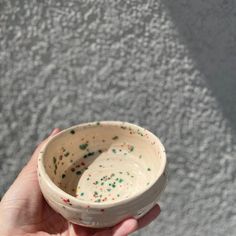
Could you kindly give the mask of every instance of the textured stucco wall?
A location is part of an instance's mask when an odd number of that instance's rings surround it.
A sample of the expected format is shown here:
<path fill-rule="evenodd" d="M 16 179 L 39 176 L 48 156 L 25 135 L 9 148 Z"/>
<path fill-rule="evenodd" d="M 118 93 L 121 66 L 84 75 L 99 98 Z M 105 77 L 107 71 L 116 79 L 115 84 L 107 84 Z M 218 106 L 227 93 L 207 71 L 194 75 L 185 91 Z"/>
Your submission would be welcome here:
<path fill-rule="evenodd" d="M 169 163 L 170 180 L 167 190 L 161 200 L 162 212 L 160 217 L 146 229 L 134 235 L 183 236 L 217 236 L 224 235 L 231 236 L 236 234 L 236 158 L 236 77 L 236 4 L 234 0 L 219 0 L 197 1 L 193 0 L 117 1 L 2 1 L 0 3 L 0 174 L 0 195 L 4 193 L 21 168 L 25 164 L 36 144 L 42 139 L 55 127 L 65 128 L 78 123 L 96 120 L 123 120 L 136 123 L 149 129 L 160 137 L 166 147 Z"/>

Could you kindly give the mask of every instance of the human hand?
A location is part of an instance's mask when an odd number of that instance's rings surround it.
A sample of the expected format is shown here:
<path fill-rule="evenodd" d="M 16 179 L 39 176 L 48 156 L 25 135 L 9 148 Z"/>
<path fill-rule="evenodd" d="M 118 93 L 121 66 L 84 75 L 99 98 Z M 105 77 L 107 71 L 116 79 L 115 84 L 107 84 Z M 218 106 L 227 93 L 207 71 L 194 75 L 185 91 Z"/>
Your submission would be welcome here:
<path fill-rule="evenodd" d="M 144 216 L 138 220 L 132 218 L 124 221 L 113 227 L 106 229 L 92 229 L 76 225 L 70 223 L 60 215 L 57 213 L 46 203 L 40 190 L 37 175 L 37 160 L 39 152 L 43 145 L 45 145 L 49 138 L 47 138 L 38 146 L 33 154 L 31 159 L 23 169 L 4 196 L 0 203 L 0 236 L 21 236 L 25 235 L 32 236 L 48 236 L 52 235 L 69 236 L 125 236 L 147 225 L 160 214 L 160 207 L 157 205 L 149 212 Z M 61 131 L 55 128 L 49 137 L 50 137 Z"/>

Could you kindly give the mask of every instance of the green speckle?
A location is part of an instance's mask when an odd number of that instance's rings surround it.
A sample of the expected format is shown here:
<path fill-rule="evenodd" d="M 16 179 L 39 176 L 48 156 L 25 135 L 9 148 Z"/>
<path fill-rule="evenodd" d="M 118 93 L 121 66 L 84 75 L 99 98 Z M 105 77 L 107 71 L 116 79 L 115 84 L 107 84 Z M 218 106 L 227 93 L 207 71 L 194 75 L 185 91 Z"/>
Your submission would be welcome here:
<path fill-rule="evenodd" d="M 71 153 L 67 152 L 63 155 L 66 157 L 70 155 L 69 154 Z"/>
<path fill-rule="evenodd" d="M 111 139 L 116 140 L 118 139 L 118 136 L 115 136 Z"/>
<path fill-rule="evenodd" d="M 82 192 L 81 191 L 80 196 L 84 196 L 84 192 Z"/>
<path fill-rule="evenodd" d="M 120 194 L 117 194 L 117 197 L 120 197 Z"/>
<path fill-rule="evenodd" d="M 124 180 L 120 178 L 119 181 L 119 183 L 122 183 L 123 181 Z"/>
<path fill-rule="evenodd" d="M 100 122 L 96 122 L 96 125 L 99 126 L 100 124 Z"/>
<path fill-rule="evenodd" d="M 95 152 L 92 152 L 88 153 L 88 156 L 91 156 L 95 154 Z"/>
<path fill-rule="evenodd" d="M 53 157 L 53 163 L 56 164 L 56 160 L 57 161 L 55 157 Z"/>
<path fill-rule="evenodd" d="M 87 181 L 89 181 L 89 178 L 87 178 Z"/>
<path fill-rule="evenodd" d="M 151 171 L 151 169 L 149 168 L 147 168 L 147 171 Z"/>
<path fill-rule="evenodd" d="M 81 150 L 85 150 L 88 146 L 87 142 L 86 144 L 85 142 L 84 144 L 82 144 L 79 146 Z"/>
<path fill-rule="evenodd" d="M 115 188 L 117 186 L 114 184 L 112 184 L 112 187 Z"/>
<path fill-rule="evenodd" d="M 147 182 L 147 186 L 148 185 L 151 183 Z"/>
<path fill-rule="evenodd" d="M 134 149 L 134 146 L 131 146 L 129 150 L 130 150 L 131 153 Z"/>
<path fill-rule="evenodd" d="M 112 189 L 107 189 L 108 192 L 112 191 L 110 190 Z"/>
<path fill-rule="evenodd" d="M 65 174 L 62 174 L 62 175 L 63 180 L 66 176 Z"/>
<path fill-rule="evenodd" d="M 104 183 L 104 182 L 102 182 L 101 184 L 103 187 Z"/>
<path fill-rule="evenodd" d="M 73 130 L 70 131 L 71 134 L 75 134 L 75 131 Z"/>
<path fill-rule="evenodd" d="M 81 171 L 77 171 L 76 173 L 77 175 L 81 175 L 83 173 Z"/>
<path fill-rule="evenodd" d="M 90 152 L 86 154 L 82 157 L 85 158 L 86 160 L 86 158 L 95 154 L 95 152 Z"/>
<path fill-rule="evenodd" d="M 112 152 L 115 153 L 116 153 L 116 149 L 112 149 Z"/>
<path fill-rule="evenodd" d="M 139 155 L 139 159 L 143 158 L 142 157 L 142 155 Z"/>
<path fill-rule="evenodd" d="M 99 202 L 97 203 L 101 202 L 101 199 L 98 199 L 94 202 Z"/>
<path fill-rule="evenodd" d="M 124 173 L 120 171 L 119 173 L 122 174 Z"/>

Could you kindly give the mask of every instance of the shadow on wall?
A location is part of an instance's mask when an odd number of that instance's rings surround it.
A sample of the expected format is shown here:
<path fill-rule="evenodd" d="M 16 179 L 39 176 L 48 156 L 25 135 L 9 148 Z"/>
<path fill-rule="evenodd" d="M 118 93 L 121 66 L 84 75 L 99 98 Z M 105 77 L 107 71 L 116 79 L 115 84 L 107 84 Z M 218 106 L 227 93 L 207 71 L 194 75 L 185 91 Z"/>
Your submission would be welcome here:
<path fill-rule="evenodd" d="M 162 2 L 167 8 L 172 18 L 173 22 L 176 26 L 184 42 L 187 46 L 189 51 L 198 68 L 205 78 L 210 90 L 217 99 L 224 115 L 229 121 L 236 135 L 236 2 L 233 0 L 210 0 L 206 1 L 202 0 L 198 1 L 194 0 L 166 0 Z"/>

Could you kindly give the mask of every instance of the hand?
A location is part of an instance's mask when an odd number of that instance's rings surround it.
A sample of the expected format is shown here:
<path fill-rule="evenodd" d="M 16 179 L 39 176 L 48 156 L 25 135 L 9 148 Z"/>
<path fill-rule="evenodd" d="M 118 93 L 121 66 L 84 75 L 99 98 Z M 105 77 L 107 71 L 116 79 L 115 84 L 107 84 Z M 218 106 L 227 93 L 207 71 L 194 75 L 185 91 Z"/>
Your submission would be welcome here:
<path fill-rule="evenodd" d="M 133 219 L 128 219 L 109 229 L 92 229 L 76 225 L 70 223 L 60 215 L 50 208 L 42 196 L 39 186 L 37 176 L 37 160 L 40 149 L 49 139 L 46 139 L 37 147 L 31 159 L 21 172 L 4 196 L 0 204 L 0 236 L 21 236 L 25 235 L 34 236 L 47 236 L 51 235 L 72 236 L 125 236 L 147 225 L 160 214 L 160 208 L 157 204 L 152 210 L 139 220 Z M 50 136 L 57 134 L 61 130 L 57 129 L 54 129 Z"/>

